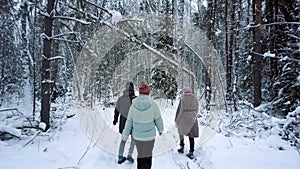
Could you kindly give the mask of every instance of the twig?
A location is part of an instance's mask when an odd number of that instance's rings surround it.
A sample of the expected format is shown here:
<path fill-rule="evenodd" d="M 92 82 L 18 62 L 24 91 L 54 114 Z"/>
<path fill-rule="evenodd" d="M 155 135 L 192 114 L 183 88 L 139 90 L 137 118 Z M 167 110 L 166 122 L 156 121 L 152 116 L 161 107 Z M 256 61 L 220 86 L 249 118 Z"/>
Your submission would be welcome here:
<path fill-rule="evenodd" d="M 88 146 L 87 147 L 85 151 L 77 163 L 78 165 L 82 162 L 81 161 L 89 151 L 91 149 L 91 145 L 93 141 L 92 138 L 91 139 Z"/>
<path fill-rule="evenodd" d="M 107 126 L 99 137 L 98 137 L 93 146 L 91 146 L 93 141 L 94 135 L 94 131 L 93 134 L 90 140 L 89 144 L 86 149 L 85 151 L 77 163 L 79 165 L 81 161 L 89 151 L 91 149 L 95 147 L 98 141 L 102 138 L 103 138 L 103 137 L 106 132 L 107 128 Z M 95 124 L 91 125 L 94 126 L 98 126 Z M 93 123 L 95 123 L 94 119 L 95 120 L 94 118 Z"/>
<path fill-rule="evenodd" d="M 79 167 L 75 166 L 71 166 L 69 167 L 61 167 L 57 169 L 79 169 Z"/>
<path fill-rule="evenodd" d="M 90 22 L 89 22 L 75 18 L 71 17 L 63 16 L 54 16 L 51 18 L 58 19 L 62 19 L 75 21 L 85 25 L 89 25 L 92 23 Z"/>
<path fill-rule="evenodd" d="M 31 126 L 31 127 L 35 128 L 34 127 L 32 123 L 28 117 L 27 117 L 20 111 L 16 108 L 10 108 L 6 109 L 1 109 L 0 112 L 9 111 L 15 111 L 21 116 L 19 117 L 24 117 L 29 123 Z"/>
<path fill-rule="evenodd" d="M 57 2 L 63 5 L 68 7 L 69 8 L 78 12 L 82 14 L 84 14 L 84 11 L 83 11 L 79 9 L 74 6 L 67 4 L 66 4 L 62 2 Z"/>
<path fill-rule="evenodd" d="M 249 105 L 245 104 L 242 104 L 254 111 L 260 113 L 264 113 L 265 111 L 256 110 L 256 109 Z"/>
<path fill-rule="evenodd" d="M 188 164 L 186 164 L 188 169 L 190 169 L 188 161 L 186 163 Z"/>
<path fill-rule="evenodd" d="M 174 155 L 175 157 L 173 150 L 171 150 L 173 161 L 174 159 L 175 164 L 181 168 L 182 169 L 184 169 L 185 168 L 183 164 L 178 162 L 175 158 Z"/>
<path fill-rule="evenodd" d="M 42 131 L 41 130 L 37 132 L 27 143 L 23 145 L 23 148 L 26 146 L 36 138 Z"/>
<path fill-rule="evenodd" d="M 81 1 L 91 5 L 104 11 L 111 16 L 113 15 L 108 11 L 108 10 L 101 6 L 91 2 L 85 0 L 81 0 Z"/>
<path fill-rule="evenodd" d="M 18 112 L 20 111 L 16 108 L 10 108 L 8 109 L 4 109 L 0 110 L 0 112 L 6 111 L 10 111 L 14 110 Z"/>

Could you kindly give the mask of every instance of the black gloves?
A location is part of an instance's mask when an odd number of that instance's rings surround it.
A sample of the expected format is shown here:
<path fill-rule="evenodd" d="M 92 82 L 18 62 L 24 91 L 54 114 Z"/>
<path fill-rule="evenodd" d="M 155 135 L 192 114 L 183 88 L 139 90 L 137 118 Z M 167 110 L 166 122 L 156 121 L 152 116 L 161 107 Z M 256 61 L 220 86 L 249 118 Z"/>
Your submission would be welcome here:
<path fill-rule="evenodd" d="M 113 125 L 116 125 L 117 121 L 114 120 L 113 123 Z"/>

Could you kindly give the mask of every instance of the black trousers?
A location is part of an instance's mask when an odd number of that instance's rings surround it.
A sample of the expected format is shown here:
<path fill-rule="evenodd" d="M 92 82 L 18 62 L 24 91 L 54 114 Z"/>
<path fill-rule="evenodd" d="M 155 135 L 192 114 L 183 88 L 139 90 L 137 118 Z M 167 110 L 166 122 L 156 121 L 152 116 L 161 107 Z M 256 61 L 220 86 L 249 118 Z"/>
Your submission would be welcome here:
<path fill-rule="evenodd" d="M 190 149 L 190 151 L 194 152 L 194 147 L 195 143 L 194 142 L 194 138 L 193 137 L 189 137 Z M 184 142 L 184 136 L 183 135 L 179 135 L 180 142 L 180 146 L 184 146 L 185 145 Z"/>
<path fill-rule="evenodd" d="M 138 155 L 137 156 L 137 169 L 151 169 L 152 163 L 152 153 L 154 146 L 154 144 L 155 140 L 148 141 L 144 141 L 134 140 L 136 145 Z"/>

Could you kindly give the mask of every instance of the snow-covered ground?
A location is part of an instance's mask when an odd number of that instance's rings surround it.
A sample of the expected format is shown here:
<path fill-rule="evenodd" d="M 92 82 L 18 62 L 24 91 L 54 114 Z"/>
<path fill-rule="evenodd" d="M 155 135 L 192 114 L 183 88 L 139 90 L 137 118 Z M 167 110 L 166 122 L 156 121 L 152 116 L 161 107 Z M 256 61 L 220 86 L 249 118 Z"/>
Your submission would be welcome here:
<path fill-rule="evenodd" d="M 6 141 L 0 141 L 0 168 L 3 169 L 69 169 L 74 168 L 79 169 L 110 169 L 127 168 L 136 169 L 136 161 L 132 164 L 126 162 L 121 165 L 117 164 L 117 157 L 116 153 L 120 139 L 120 136 L 117 131 L 117 126 L 112 126 L 113 107 L 104 109 L 100 107 L 94 109 L 90 109 L 79 107 L 73 107 L 69 112 L 75 113 L 75 116 L 67 119 L 65 123 L 59 128 L 50 130 L 46 133 L 40 133 L 37 137 L 32 136 L 25 139 L 13 139 Z M 224 131 L 218 133 L 205 126 L 200 126 L 200 137 L 196 139 L 195 153 L 196 159 L 191 161 L 183 154 L 177 154 L 178 144 L 173 122 L 177 104 L 173 106 L 162 100 L 160 104 L 165 125 L 165 132 L 162 136 L 158 136 L 155 143 L 155 151 L 153 159 L 153 169 L 163 169 L 167 168 L 172 169 L 180 168 L 201 169 L 281 169 L 299 169 L 300 163 L 300 155 L 296 149 L 280 138 L 276 132 L 271 131 L 261 134 L 254 138 L 241 137 L 237 135 L 226 135 Z M 185 151 L 188 152 L 188 140 L 186 137 L 185 142 Z"/>

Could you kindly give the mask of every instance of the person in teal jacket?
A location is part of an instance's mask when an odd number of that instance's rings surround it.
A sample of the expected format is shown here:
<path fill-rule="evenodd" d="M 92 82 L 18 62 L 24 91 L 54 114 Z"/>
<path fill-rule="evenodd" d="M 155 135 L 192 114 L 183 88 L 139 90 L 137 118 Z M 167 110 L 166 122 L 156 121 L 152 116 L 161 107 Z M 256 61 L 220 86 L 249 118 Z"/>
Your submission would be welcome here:
<path fill-rule="evenodd" d="M 150 169 L 152 165 L 152 153 L 154 145 L 156 134 L 156 128 L 160 136 L 163 132 L 164 128 L 163 120 L 161 116 L 161 113 L 158 106 L 153 99 L 149 96 L 150 92 L 150 88 L 146 80 L 142 80 L 139 85 L 139 93 L 140 95 L 136 97 L 133 101 L 128 114 L 126 123 L 122 135 L 122 140 L 126 141 L 131 133 L 133 139 L 134 139 L 136 146 L 138 155 L 137 158 L 137 169 Z"/>

